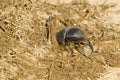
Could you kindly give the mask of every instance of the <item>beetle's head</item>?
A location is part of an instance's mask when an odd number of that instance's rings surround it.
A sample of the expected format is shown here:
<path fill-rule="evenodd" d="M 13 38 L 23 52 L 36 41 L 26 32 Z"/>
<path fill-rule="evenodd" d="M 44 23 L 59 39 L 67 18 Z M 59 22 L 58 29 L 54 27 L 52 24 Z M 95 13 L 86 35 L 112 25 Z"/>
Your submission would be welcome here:
<path fill-rule="evenodd" d="M 58 43 L 60 46 L 65 44 L 64 41 L 59 41 Z"/>
<path fill-rule="evenodd" d="M 57 31 L 56 37 L 58 44 L 61 45 L 65 44 L 65 32 L 66 34 L 65 29 L 63 29 L 64 30 L 60 30 L 58 33 Z"/>

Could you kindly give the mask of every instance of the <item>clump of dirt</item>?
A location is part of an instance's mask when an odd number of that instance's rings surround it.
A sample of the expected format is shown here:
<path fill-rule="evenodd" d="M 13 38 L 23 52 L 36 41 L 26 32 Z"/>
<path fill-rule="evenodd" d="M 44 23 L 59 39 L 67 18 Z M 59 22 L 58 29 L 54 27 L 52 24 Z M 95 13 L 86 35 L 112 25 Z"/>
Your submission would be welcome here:
<path fill-rule="evenodd" d="M 111 66 L 120 67 L 120 60 L 119 62 L 120 56 L 120 40 L 119 38 L 120 30 L 115 27 L 120 25 L 111 24 L 110 19 L 108 16 L 108 9 L 115 6 L 116 5 L 109 4 L 109 5 L 104 3 L 104 4 L 98 6 L 92 5 L 87 1 L 74 1 L 68 4 L 64 4 L 54 5 L 46 3 L 44 3 L 38 0 L 17 0 L 11 1 L 11 2 L 7 1 L 9 3 L 7 3 L 3 1 L 2 5 L 0 5 L 0 53 L 0 79 L 5 80 L 9 80 L 11 79 L 16 80 L 20 79 L 25 80 L 36 80 L 38 79 L 47 80 L 95 80 L 100 77 L 100 73 L 103 73 L 105 70 L 104 66 Z M 65 28 L 67 27 L 76 27 L 80 28 L 85 32 L 86 36 L 90 39 L 94 46 L 94 52 L 89 56 L 90 58 L 85 57 L 80 54 L 74 48 L 75 55 L 71 57 L 71 53 L 67 47 L 68 46 L 58 46 L 58 45 L 56 41 L 56 33 L 61 29 Z"/>

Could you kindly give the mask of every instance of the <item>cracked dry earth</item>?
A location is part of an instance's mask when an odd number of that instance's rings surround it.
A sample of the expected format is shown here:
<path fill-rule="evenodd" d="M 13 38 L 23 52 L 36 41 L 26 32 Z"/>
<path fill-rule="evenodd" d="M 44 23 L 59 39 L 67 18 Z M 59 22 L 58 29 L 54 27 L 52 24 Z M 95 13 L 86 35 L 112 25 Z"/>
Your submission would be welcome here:
<path fill-rule="evenodd" d="M 1 0 L 0 5 L 0 80 L 120 80 L 120 19 L 120 9 L 119 5 L 120 1 L 119 0 L 111 1 L 113 0 L 108 0 L 99 2 L 99 0 L 91 0 L 87 1 L 87 0 L 74 1 L 70 0 L 67 1 L 59 0 L 60 1 L 54 0 L 49 1 L 47 0 Z M 57 42 L 55 37 L 57 32 L 62 29 L 68 27 L 77 27 L 82 29 L 93 44 L 94 46 L 94 51 L 91 55 L 88 46 L 82 46 L 82 47 L 92 60 L 83 56 L 74 48 L 74 56 L 71 56 L 71 52 L 69 50 L 67 46 L 58 46 Z"/>

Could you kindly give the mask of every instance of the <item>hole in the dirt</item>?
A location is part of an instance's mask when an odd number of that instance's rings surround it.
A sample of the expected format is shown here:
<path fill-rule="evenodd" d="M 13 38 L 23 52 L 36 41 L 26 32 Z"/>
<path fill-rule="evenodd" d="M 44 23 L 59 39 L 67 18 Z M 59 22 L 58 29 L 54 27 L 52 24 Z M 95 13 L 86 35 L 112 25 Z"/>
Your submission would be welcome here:
<path fill-rule="evenodd" d="M 24 4 L 24 7 L 27 7 L 27 4 Z"/>
<path fill-rule="evenodd" d="M 13 53 L 9 53 L 11 55 L 15 55 Z"/>

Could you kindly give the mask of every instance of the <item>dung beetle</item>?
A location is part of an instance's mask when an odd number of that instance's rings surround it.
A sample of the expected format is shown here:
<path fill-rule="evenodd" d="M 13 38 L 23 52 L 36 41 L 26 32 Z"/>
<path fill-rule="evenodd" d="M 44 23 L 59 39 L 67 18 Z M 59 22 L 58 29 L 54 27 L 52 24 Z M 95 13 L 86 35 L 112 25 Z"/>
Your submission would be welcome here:
<path fill-rule="evenodd" d="M 87 37 L 86 38 L 84 33 L 81 29 L 72 27 L 73 28 L 66 28 L 59 31 L 56 36 L 57 41 L 59 45 L 63 45 L 64 44 L 68 46 L 72 53 L 73 53 L 73 49 L 70 48 L 70 43 L 77 44 L 81 49 L 81 45 L 83 45 L 85 41 L 87 44 L 91 49 L 93 52 L 93 46 L 89 39 Z M 84 55 L 86 55 L 84 53 L 79 51 L 81 53 Z"/>

